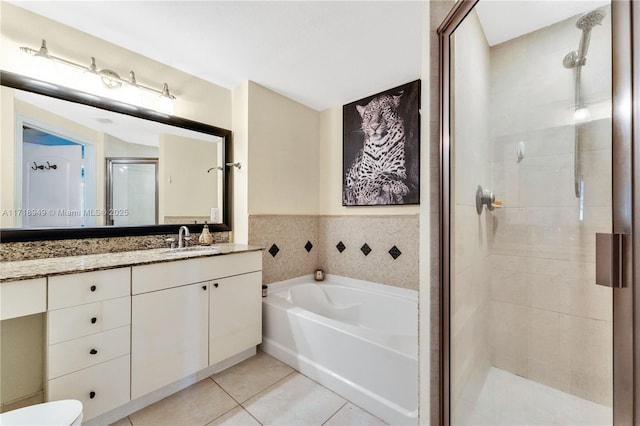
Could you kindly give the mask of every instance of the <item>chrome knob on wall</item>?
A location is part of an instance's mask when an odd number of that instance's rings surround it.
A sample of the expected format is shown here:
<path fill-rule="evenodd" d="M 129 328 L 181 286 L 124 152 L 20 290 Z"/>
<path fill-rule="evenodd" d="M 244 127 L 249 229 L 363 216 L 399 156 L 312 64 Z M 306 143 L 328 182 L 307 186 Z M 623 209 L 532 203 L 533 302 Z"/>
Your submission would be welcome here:
<path fill-rule="evenodd" d="M 494 207 L 493 203 L 495 202 L 495 196 L 492 191 L 487 190 L 483 190 L 482 186 L 478 185 L 476 193 L 476 209 L 478 214 L 481 214 L 483 209 L 483 205 L 486 205 L 488 210 L 493 211 L 495 207 Z"/>

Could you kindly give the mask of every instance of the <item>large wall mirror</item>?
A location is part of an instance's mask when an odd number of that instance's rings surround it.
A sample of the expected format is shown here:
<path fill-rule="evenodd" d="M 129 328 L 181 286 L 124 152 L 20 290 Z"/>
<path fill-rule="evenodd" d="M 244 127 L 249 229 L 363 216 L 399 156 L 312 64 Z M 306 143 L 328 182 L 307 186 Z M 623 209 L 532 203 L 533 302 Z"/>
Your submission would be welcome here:
<path fill-rule="evenodd" d="M 230 230 L 231 206 L 231 174 L 227 164 L 231 162 L 231 131 L 147 110 L 7 72 L 2 71 L 0 112 L 2 131 L 2 161 L 1 178 L 0 237 L 3 242 L 17 241 L 172 233 L 181 225 L 190 225 L 198 232 L 206 221 L 217 231 Z"/>

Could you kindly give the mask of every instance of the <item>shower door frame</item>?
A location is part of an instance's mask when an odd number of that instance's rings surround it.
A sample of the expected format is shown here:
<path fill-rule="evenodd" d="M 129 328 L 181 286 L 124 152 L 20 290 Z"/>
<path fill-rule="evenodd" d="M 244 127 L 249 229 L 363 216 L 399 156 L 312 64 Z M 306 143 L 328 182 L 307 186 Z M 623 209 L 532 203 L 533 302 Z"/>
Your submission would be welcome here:
<path fill-rule="evenodd" d="M 635 203 L 640 203 L 640 166 L 640 146 L 640 108 L 633 108 L 634 101 L 640 102 L 640 76 L 634 81 L 633 69 L 640 70 L 640 4 L 635 6 L 631 0 L 611 0 L 612 38 L 612 233 L 623 234 L 623 288 L 612 288 L 613 297 L 613 425 L 630 425 L 640 421 L 640 352 L 635 344 L 640 341 L 640 292 L 634 292 L 633 285 L 635 276 L 640 273 L 640 241 L 633 232 L 633 223 L 640 223 L 640 207 L 636 208 Z M 439 398 L 440 425 L 451 425 L 451 291 L 450 251 L 451 247 L 451 116 L 450 112 L 451 78 L 451 36 L 480 0 L 458 0 L 436 31 L 439 37 L 440 159 L 440 232 L 439 236 L 440 262 L 440 368 Z"/>

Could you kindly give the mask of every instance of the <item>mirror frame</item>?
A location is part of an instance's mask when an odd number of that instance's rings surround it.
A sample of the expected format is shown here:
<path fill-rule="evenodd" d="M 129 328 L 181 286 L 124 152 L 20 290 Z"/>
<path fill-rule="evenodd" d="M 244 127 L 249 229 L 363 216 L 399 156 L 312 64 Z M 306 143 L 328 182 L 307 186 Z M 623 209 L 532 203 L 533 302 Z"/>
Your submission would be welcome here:
<path fill-rule="evenodd" d="M 8 87 L 115 112 L 139 118 L 216 136 L 223 139 L 223 153 L 224 163 L 233 163 L 232 156 L 232 131 L 179 117 L 171 116 L 142 107 L 136 107 L 114 100 L 104 98 L 55 84 L 38 80 L 0 69 L 0 85 Z M 107 226 L 80 228 L 35 228 L 31 229 L 11 228 L 0 228 L 0 242 L 15 242 L 112 237 L 156 235 L 177 233 L 178 228 L 183 225 L 187 226 L 191 232 L 200 232 L 203 224 L 165 224 L 161 225 L 152 225 L 119 227 Z M 225 166 L 223 176 L 222 210 L 224 222 L 219 224 L 209 224 L 211 231 L 231 231 L 232 213 L 232 190 L 233 176 L 231 168 Z"/>

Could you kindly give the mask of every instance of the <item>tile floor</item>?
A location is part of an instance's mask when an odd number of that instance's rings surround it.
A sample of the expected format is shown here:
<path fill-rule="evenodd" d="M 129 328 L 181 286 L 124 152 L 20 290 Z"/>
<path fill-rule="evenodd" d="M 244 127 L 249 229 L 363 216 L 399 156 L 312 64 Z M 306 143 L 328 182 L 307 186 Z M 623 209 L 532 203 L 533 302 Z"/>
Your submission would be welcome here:
<path fill-rule="evenodd" d="M 289 426 L 311 426 L 386 425 L 382 421 L 272 357 L 259 350 L 255 356 L 224 371 L 199 382 L 179 392 L 116 422 L 112 426 L 172 425 L 215 426 L 221 425 L 232 426 L 284 425 Z"/>
<path fill-rule="evenodd" d="M 463 400 L 458 403 L 457 414 L 457 424 L 478 426 L 483 425 L 499 426 L 504 425 L 562 425 L 566 426 L 585 425 L 603 426 L 612 424 L 612 408 L 600 405 L 595 403 L 532 381 L 497 368 L 491 367 L 475 405 Z"/>

